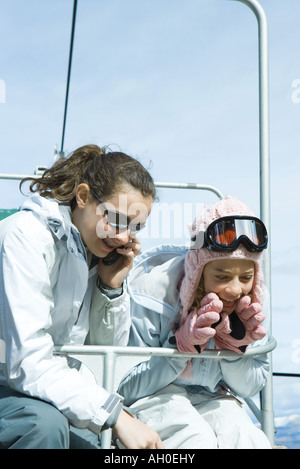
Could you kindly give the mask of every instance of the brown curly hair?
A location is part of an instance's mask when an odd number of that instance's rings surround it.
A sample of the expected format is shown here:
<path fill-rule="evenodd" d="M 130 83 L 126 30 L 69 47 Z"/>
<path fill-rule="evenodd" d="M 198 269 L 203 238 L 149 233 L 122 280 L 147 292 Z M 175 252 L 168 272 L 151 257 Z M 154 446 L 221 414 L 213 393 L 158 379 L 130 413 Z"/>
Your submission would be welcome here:
<path fill-rule="evenodd" d="M 46 170 L 41 177 L 28 177 L 23 179 L 20 184 L 20 190 L 23 183 L 27 181 L 32 181 L 29 188 L 31 192 L 39 192 L 41 196 L 46 197 L 54 198 L 62 202 L 70 202 L 72 210 L 76 205 L 76 192 L 77 186 L 81 183 L 85 183 L 92 187 L 95 192 L 104 200 L 124 188 L 124 185 L 129 185 L 140 192 L 145 197 L 150 197 L 154 200 L 156 196 L 155 186 L 152 177 L 139 161 L 124 153 L 107 151 L 106 147 L 102 148 L 96 145 L 90 144 L 76 149 L 69 157 L 60 159 L 53 164 L 53 166 Z"/>

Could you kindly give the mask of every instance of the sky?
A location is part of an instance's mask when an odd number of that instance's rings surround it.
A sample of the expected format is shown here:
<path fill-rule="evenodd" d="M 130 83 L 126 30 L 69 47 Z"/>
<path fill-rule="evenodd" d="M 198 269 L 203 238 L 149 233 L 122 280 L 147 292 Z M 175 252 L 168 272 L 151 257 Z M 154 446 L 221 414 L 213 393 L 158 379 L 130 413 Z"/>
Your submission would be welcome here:
<path fill-rule="evenodd" d="M 231 0 L 78 0 L 77 16 L 64 150 L 68 153 L 84 144 L 110 145 L 112 149 L 120 149 L 139 159 L 150 171 L 155 181 L 201 183 L 215 186 L 224 194 L 231 194 L 244 201 L 259 215 L 259 156 L 257 25 L 255 15 L 245 4 Z M 0 173 L 32 174 L 37 166 L 48 166 L 53 163 L 55 146 L 60 151 L 61 143 L 73 5 L 73 0 L 0 0 Z M 273 329 L 278 345 L 273 355 L 273 371 L 300 373 L 300 326 L 298 293 L 300 280 L 300 238 L 292 234 L 300 229 L 299 212 L 300 87 L 299 0 L 260 0 L 268 21 L 269 35 L 270 154 L 271 170 L 271 238 Z M 143 248 L 170 241 L 179 244 L 188 240 L 187 226 L 204 203 L 217 201 L 215 194 L 189 190 L 159 189 L 160 205 L 156 204 L 149 221 L 149 228 L 142 237 Z M 298 420 L 300 413 L 299 404 L 300 379 L 276 379 L 274 394 L 277 416 Z M 0 208 L 17 208 L 24 200 L 15 181 L 0 181 Z M 160 212 L 162 203 L 168 213 Z M 166 221 L 171 220 L 171 229 Z"/>

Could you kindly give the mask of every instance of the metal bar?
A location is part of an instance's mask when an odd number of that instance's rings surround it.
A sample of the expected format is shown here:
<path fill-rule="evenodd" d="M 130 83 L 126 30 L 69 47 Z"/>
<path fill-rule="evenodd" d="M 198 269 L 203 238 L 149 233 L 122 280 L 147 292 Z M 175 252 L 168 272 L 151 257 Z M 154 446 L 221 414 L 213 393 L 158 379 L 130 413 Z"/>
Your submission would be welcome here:
<path fill-rule="evenodd" d="M 242 3 L 249 7 L 254 13 L 256 17 L 258 26 L 258 50 L 259 72 L 259 138 L 260 160 L 260 215 L 266 226 L 270 236 L 270 166 L 269 143 L 269 81 L 268 48 L 268 27 L 265 12 L 257 0 L 234 0 Z M 265 386 L 261 393 L 262 428 L 269 439 L 271 444 L 274 445 L 274 422 L 273 403 L 272 380 L 272 357 L 269 353 L 270 367 L 270 373 Z M 265 283 L 271 295 L 271 247 L 269 242 L 269 247 L 265 253 L 264 272 Z M 270 333 L 272 333 L 272 320 L 270 316 Z"/>
<path fill-rule="evenodd" d="M 269 86 L 268 31 L 267 19 L 263 9 L 257 0 L 234 0 L 242 3 L 249 7 L 254 13 L 256 17 L 258 25 L 258 62 L 259 84 L 259 145 L 260 167 L 260 215 L 266 226 L 270 235 L 270 165 L 269 142 Z M 271 294 L 270 269 L 270 245 L 265 255 L 265 282 Z"/>
<path fill-rule="evenodd" d="M 116 365 L 115 361 L 116 355 L 113 350 L 109 350 L 104 356 L 103 382 L 103 386 L 108 392 L 112 393 L 113 391 L 114 382 Z M 108 429 L 104 431 L 100 434 L 101 448 L 111 448 L 112 434 L 112 430 Z"/>
<path fill-rule="evenodd" d="M 262 419 L 262 415 L 261 411 L 254 402 L 251 398 L 246 398 L 244 399 L 250 409 L 259 422 L 261 423 Z"/>
<path fill-rule="evenodd" d="M 26 175 L 14 174 L 10 174 L 0 173 L 0 179 L 11 180 L 21 180 L 27 177 L 36 177 L 36 175 Z"/>
<path fill-rule="evenodd" d="M 273 398 L 273 391 L 272 368 L 272 361 L 270 355 L 270 371 L 268 375 L 266 384 L 260 393 L 261 407 L 261 412 L 262 418 L 261 423 L 261 427 L 264 432 L 268 438 L 272 446 L 274 446 L 274 434 L 275 426 L 274 421 Z"/>
<path fill-rule="evenodd" d="M 123 347 L 119 346 L 81 345 L 63 345 L 55 346 L 55 354 L 71 354 L 94 355 L 105 355 L 112 353 L 118 356 L 130 356 L 134 355 L 141 356 L 160 356 L 192 358 L 212 358 L 216 359 L 231 358 L 240 358 L 254 356 L 267 353 L 273 350 L 276 346 L 276 340 L 272 337 L 270 337 L 267 343 L 263 345 L 255 347 L 251 347 L 243 354 L 238 354 L 232 351 L 222 350 L 205 350 L 200 354 L 183 354 L 175 349 L 155 347 L 137 347 L 129 346 Z M 110 377 L 104 379 L 110 384 L 114 380 Z"/>
<path fill-rule="evenodd" d="M 224 196 L 218 189 L 213 186 L 209 185 L 194 183 L 187 183 L 167 182 L 155 182 L 155 187 L 168 188 L 182 189 L 203 190 L 207 190 L 215 193 L 221 200 Z M 0 179 L 15 180 L 21 180 L 25 178 L 32 177 L 37 177 L 37 175 L 22 175 L 18 174 L 0 173 Z"/>
<path fill-rule="evenodd" d="M 252 356 L 260 354 L 267 353 L 276 347 L 276 341 L 273 337 L 269 337 L 267 343 L 263 345 L 255 347 L 251 347 L 243 354 L 238 354 L 232 351 L 218 350 L 205 350 L 200 354 L 184 354 L 179 352 L 175 349 L 155 347 L 111 346 L 77 345 L 67 345 L 55 346 L 55 353 L 58 355 L 62 354 L 77 355 L 104 355 L 103 383 L 103 387 L 110 393 L 114 392 L 116 365 L 116 358 L 119 356 L 146 356 L 144 357 L 158 356 L 190 358 L 212 358 L 216 359 L 229 358 L 239 358 Z M 102 448 L 107 449 L 111 447 L 112 430 L 108 429 L 101 433 L 100 439 Z M 253 402 L 247 402 L 255 416 L 261 415 Z"/>
<path fill-rule="evenodd" d="M 299 378 L 300 376 L 300 374 L 294 373 L 287 373 L 273 372 L 273 376 L 280 377 L 288 377 Z"/>
<path fill-rule="evenodd" d="M 75 28 L 76 20 L 77 4 L 77 0 L 74 0 L 73 9 L 72 27 L 71 32 L 70 46 L 69 55 L 69 61 L 68 68 L 67 83 L 66 90 L 65 103 L 64 114 L 63 127 L 62 134 L 61 147 L 60 155 L 61 157 L 64 153 L 63 149 L 64 147 L 64 141 L 66 122 L 67 111 L 68 103 L 69 91 L 71 72 L 72 61 L 73 49 L 74 40 Z"/>
<path fill-rule="evenodd" d="M 224 198 L 223 194 L 216 188 L 213 186 L 201 184 L 193 183 L 182 183 L 162 182 L 155 182 L 155 186 L 157 187 L 168 188 L 187 189 L 206 190 L 210 191 L 216 194 L 220 199 Z"/>

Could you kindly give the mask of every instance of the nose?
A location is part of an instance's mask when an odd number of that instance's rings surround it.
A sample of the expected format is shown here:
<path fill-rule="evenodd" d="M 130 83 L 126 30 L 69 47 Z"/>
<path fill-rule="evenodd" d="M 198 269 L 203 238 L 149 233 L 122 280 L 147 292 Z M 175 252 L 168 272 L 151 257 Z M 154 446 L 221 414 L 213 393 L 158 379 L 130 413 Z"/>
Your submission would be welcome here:
<path fill-rule="evenodd" d="M 231 300 L 235 300 L 239 298 L 242 294 L 242 287 L 239 281 L 240 280 L 232 280 L 229 285 L 225 288 L 226 295 L 228 295 L 228 299 Z"/>
<path fill-rule="evenodd" d="M 120 230 L 116 233 L 115 238 L 123 244 L 127 244 L 130 240 L 130 233 L 131 235 L 130 229 L 126 229 L 121 231 Z"/>

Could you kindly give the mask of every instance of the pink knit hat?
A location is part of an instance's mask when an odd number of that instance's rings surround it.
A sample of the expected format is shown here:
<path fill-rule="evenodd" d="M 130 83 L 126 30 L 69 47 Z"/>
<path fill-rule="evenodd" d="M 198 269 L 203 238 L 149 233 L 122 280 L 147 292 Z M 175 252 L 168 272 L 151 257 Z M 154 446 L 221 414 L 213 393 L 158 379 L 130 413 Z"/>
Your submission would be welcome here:
<path fill-rule="evenodd" d="M 252 291 L 253 297 L 253 301 L 262 304 L 263 298 L 263 283 L 262 256 L 262 252 L 249 252 L 241 243 L 235 251 L 227 253 L 212 251 L 206 248 L 194 249 L 190 249 L 186 255 L 185 264 L 185 275 L 182 282 L 180 290 L 180 296 L 183 309 L 181 321 L 184 321 L 188 314 L 191 306 L 194 300 L 195 294 L 201 278 L 204 267 L 208 262 L 218 259 L 245 259 L 254 261 L 255 265 L 255 270 L 254 281 Z M 215 220 L 225 216 L 236 215 L 255 216 L 251 209 L 238 200 L 230 196 L 228 196 L 213 205 L 206 206 L 190 227 L 191 238 L 202 232 L 205 232 L 208 226 Z"/>

